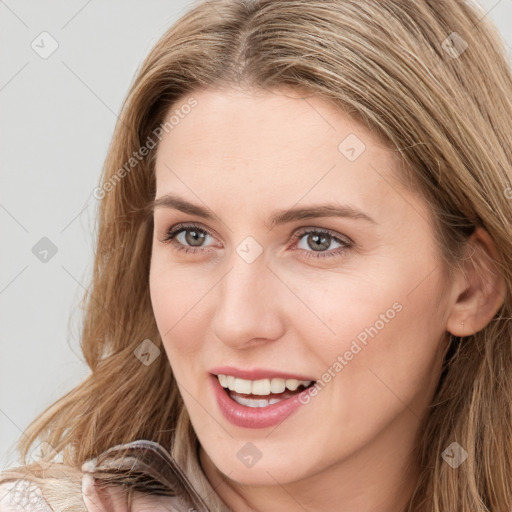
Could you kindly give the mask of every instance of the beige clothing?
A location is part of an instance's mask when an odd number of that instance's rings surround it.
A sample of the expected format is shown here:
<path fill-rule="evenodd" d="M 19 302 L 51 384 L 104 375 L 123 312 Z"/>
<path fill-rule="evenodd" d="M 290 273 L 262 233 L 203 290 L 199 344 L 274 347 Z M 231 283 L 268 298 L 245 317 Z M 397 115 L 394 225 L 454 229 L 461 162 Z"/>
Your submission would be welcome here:
<path fill-rule="evenodd" d="M 138 440 L 122 445 L 116 445 L 98 456 L 83 463 L 81 469 L 82 475 L 74 484 L 68 479 L 62 481 L 63 485 L 56 493 L 46 487 L 48 496 L 44 496 L 43 491 L 38 485 L 26 479 L 19 479 L 0 483 L 0 512 L 192 512 L 207 512 L 208 509 L 182 470 L 164 447 L 152 441 Z M 159 484 L 158 490 L 145 483 L 139 489 L 146 489 L 146 493 L 130 485 L 122 478 L 118 483 L 110 481 L 108 486 L 94 479 L 92 473 L 96 471 L 118 474 L 127 471 L 127 475 L 142 475 Z M 128 487 L 133 491 L 131 508 L 128 503 Z M 127 483 L 127 487 L 122 486 L 121 482 Z"/>

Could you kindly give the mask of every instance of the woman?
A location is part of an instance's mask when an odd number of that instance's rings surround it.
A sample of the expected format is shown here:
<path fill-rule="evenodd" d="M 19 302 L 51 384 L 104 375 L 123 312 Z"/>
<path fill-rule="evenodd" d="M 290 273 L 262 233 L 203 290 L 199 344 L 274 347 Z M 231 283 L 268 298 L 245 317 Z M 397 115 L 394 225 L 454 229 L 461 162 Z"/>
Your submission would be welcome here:
<path fill-rule="evenodd" d="M 33 482 L 34 502 L 57 511 L 151 510 L 270 511 L 512 511 L 512 378 L 512 210 L 512 80 L 504 44 L 477 6 L 464 1 L 346 0 L 212 0 L 198 4 L 161 38 L 142 66 L 124 104 L 95 197 L 100 198 L 98 242 L 93 278 L 87 302 L 82 344 L 92 375 L 39 416 L 19 443 L 23 457 L 41 439 L 49 449 L 44 461 L 3 473 L 5 483 Z M 7 490 L 2 511 L 15 508 L 14 491 Z M 63 462 L 52 462 L 53 453 L 62 453 Z M 28 486 L 16 496 L 28 500 Z"/>

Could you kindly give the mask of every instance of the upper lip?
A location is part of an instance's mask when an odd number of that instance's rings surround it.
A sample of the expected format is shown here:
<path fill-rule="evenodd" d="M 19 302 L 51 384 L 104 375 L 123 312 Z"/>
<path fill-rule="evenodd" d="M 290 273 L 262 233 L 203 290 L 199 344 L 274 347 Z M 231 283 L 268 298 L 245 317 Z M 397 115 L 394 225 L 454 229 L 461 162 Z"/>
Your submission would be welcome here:
<path fill-rule="evenodd" d="M 298 374 L 293 374 L 279 370 L 266 369 L 262 368 L 245 369 L 241 369 L 230 366 L 224 366 L 220 367 L 216 367 L 209 370 L 209 372 L 216 375 L 220 374 L 229 375 L 243 379 L 250 380 L 270 379 L 274 378 L 291 379 L 306 381 L 316 381 L 316 379 L 309 376 Z"/>

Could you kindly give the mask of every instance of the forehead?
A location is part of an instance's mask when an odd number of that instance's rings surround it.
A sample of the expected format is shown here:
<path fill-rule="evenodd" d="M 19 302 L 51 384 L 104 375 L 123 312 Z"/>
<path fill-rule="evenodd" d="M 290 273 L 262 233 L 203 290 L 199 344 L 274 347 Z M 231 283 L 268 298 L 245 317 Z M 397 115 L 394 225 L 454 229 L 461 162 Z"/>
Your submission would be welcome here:
<path fill-rule="evenodd" d="M 221 90 L 197 90 L 179 101 L 170 109 L 167 118 L 193 97 L 196 103 L 162 138 L 158 148 L 156 161 L 157 197 L 172 191 L 190 199 L 202 199 L 213 208 L 227 208 L 226 198 L 234 209 L 252 207 L 259 209 L 277 205 L 291 206 L 299 202 L 303 204 L 330 201 L 349 203 L 372 212 L 377 218 L 394 204 L 397 210 L 404 201 L 404 192 L 397 192 L 398 184 L 392 181 L 398 164 L 396 152 L 391 151 L 377 137 L 326 100 L 287 89 L 270 91 L 225 89 Z"/>

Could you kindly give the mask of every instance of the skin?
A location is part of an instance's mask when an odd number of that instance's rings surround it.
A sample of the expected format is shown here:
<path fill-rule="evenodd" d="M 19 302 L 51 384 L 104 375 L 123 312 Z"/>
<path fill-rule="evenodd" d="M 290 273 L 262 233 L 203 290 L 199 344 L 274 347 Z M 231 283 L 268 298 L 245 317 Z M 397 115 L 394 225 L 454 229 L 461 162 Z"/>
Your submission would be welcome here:
<path fill-rule="evenodd" d="M 394 177 L 399 165 L 395 155 L 376 136 L 322 99 L 286 89 L 270 91 L 227 89 L 195 91 L 197 104 L 159 143 L 156 162 L 156 199 L 171 193 L 211 210 L 221 221 L 208 220 L 167 207 L 155 207 L 150 286 L 154 314 L 163 343 L 200 444 L 200 461 L 206 475 L 222 500 L 234 511 L 294 511 L 395 512 L 402 510 L 419 476 L 411 456 L 416 431 L 436 388 L 449 333 L 465 336 L 484 328 L 502 303 L 503 286 L 498 277 L 484 276 L 493 285 L 484 287 L 476 272 L 455 272 L 451 278 L 434 242 L 430 208 L 423 198 L 400 187 Z M 207 384 L 210 368 L 226 364 L 245 369 L 268 368 L 307 375 L 319 380 L 366 327 L 373 326 L 395 303 L 402 308 L 346 363 L 312 400 L 275 427 L 251 429 L 234 426 L 223 417 Z M 268 220 L 272 211 L 328 203 L 350 204 L 376 221 L 331 217 L 294 221 L 269 229 Z M 179 252 L 163 240 L 171 227 L 189 221 L 210 232 L 194 254 Z M 318 250 L 309 235 L 292 238 L 302 227 L 323 230 L 354 244 L 340 255 L 334 255 L 343 246 L 333 238 Z M 480 228 L 471 240 L 475 262 L 494 253 L 491 239 Z M 350 134 L 355 134 L 367 148 L 352 162 L 337 147 Z M 248 235 L 254 238 L 264 251 L 250 264 L 235 251 Z M 253 467 L 244 466 L 236 453 L 251 441 L 263 455 Z M 193 227 L 173 239 L 189 248 Z M 307 258 L 307 254 L 332 253 L 328 258 Z"/>

